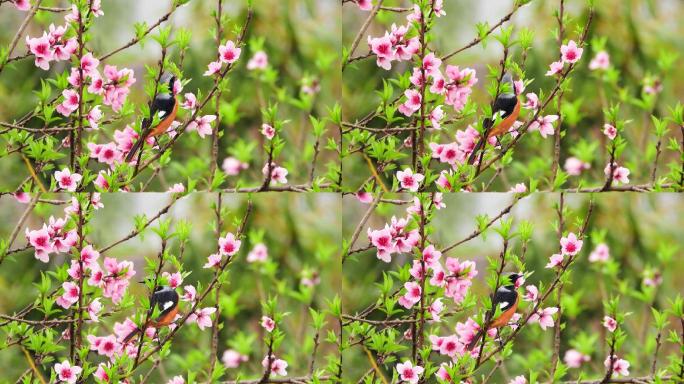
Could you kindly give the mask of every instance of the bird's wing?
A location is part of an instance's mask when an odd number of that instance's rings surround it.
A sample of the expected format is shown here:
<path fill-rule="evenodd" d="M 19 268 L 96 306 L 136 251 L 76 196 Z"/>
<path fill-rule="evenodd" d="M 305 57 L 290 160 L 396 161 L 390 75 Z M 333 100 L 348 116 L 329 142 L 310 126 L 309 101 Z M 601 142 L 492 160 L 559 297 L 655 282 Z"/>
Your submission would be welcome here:
<path fill-rule="evenodd" d="M 492 297 L 492 303 L 494 308 L 500 307 L 502 311 L 508 310 L 512 304 L 513 305 L 516 301 L 517 297 L 517 292 L 516 292 L 505 287 L 500 287 Z"/>
<path fill-rule="evenodd" d="M 154 293 L 153 298 L 158 307 L 160 311 L 160 317 L 165 314 L 175 306 L 179 299 L 178 295 L 174 289 L 166 289 L 158 292 Z"/>
<path fill-rule="evenodd" d="M 172 95 L 168 94 L 158 94 L 155 98 L 150 105 L 150 118 L 144 118 L 142 127 L 148 127 L 154 119 L 154 115 L 158 115 L 160 119 L 162 119 L 169 114 L 170 114 L 174 107 L 175 103 L 175 99 Z"/>
<path fill-rule="evenodd" d="M 517 97 L 513 94 L 502 94 L 497 97 L 492 107 L 492 113 L 495 114 L 498 112 L 501 112 L 501 120 L 512 114 L 514 110 L 517 103 Z"/>

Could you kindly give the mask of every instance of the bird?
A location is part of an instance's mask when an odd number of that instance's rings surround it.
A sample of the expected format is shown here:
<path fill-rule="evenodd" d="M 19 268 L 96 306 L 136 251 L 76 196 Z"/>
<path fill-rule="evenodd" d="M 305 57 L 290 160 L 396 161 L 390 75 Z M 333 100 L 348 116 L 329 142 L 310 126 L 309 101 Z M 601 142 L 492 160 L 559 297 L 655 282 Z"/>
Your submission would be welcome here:
<path fill-rule="evenodd" d="M 480 342 L 483 335 L 487 330 L 492 329 L 499 328 L 507 325 L 510 320 L 517 310 L 519 300 L 519 296 L 516 287 L 516 281 L 523 276 L 517 273 L 512 273 L 507 276 L 509 283 L 503 286 L 499 287 L 491 297 L 491 301 L 494 309 L 489 311 L 486 316 L 487 325 L 481 328 L 472 340 L 467 346 L 467 350 L 471 350 Z M 492 319 L 496 311 L 497 307 L 501 309 L 501 313 L 499 317 Z"/>
<path fill-rule="evenodd" d="M 165 133 L 168 128 L 175 119 L 179 104 L 173 91 L 174 84 L 176 80 L 175 76 L 166 72 L 160 79 L 160 83 L 167 84 L 169 93 L 161 93 L 157 94 L 149 105 L 150 117 L 143 120 L 141 128 L 141 133 L 138 139 L 126 156 L 125 161 L 130 162 L 136 154 L 142 147 L 148 137 L 155 137 Z M 151 126 L 155 116 L 159 116 L 159 124 L 153 127 Z"/>
<path fill-rule="evenodd" d="M 484 134 L 473 150 L 469 158 L 468 163 L 473 164 L 477 157 L 478 152 L 482 150 L 489 138 L 498 136 L 506 133 L 516 121 L 520 113 L 521 103 L 515 91 L 515 87 L 511 74 L 507 72 L 502 79 L 502 83 L 510 85 L 512 93 L 508 92 L 500 94 L 497 96 L 492 106 L 492 110 L 493 116 L 500 112 L 500 121 L 498 125 L 493 126 L 494 120 L 490 118 L 485 118 L 483 122 Z"/>
<path fill-rule="evenodd" d="M 123 344 L 127 343 L 144 329 L 150 327 L 159 328 L 167 326 L 173 322 L 178 313 L 179 301 L 179 296 L 175 289 L 168 286 L 157 286 L 150 297 L 150 309 L 148 313 L 148 321 L 143 327 L 137 328 L 128 334 L 123 340 Z M 159 310 L 159 314 L 157 318 L 153 319 L 149 319 L 154 311 L 155 305 Z"/>

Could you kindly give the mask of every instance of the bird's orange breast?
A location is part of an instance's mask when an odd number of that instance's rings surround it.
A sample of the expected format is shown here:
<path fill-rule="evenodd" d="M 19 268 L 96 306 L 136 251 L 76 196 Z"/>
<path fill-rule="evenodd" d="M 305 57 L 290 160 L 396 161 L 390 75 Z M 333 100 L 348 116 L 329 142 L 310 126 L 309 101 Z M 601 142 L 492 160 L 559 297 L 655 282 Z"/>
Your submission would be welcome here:
<path fill-rule="evenodd" d="M 165 133 L 166 131 L 175 119 L 177 113 L 178 105 L 178 101 L 175 99 L 173 111 L 167 116 L 162 119 L 157 127 L 156 127 L 151 131 L 150 136 L 158 136 Z"/>
<path fill-rule="evenodd" d="M 172 309 L 172 310 L 165 314 L 161 316 L 155 321 L 151 325 L 157 328 L 171 324 L 174 320 L 176 316 L 178 313 L 178 305 Z"/>
<path fill-rule="evenodd" d="M 520 103 L 519 99 L 517 99 L 515 107 L 512 113 L 501 121 L 497 126 L 492 129 L 488 135 L 488 139 L 493 136 L 498 136 L 507 132 L 515 122 L 519 116 L 520 110 Z"/>
<path fill-rule="evenodd" d="M 497 328 L 502 327 L 507 325 L 512 317 L 515 313 L 517 309 L 518 305 L 518 296 L 512 306 L 506 310 L 496 319 L 491 322 L 490 328 Z"/>

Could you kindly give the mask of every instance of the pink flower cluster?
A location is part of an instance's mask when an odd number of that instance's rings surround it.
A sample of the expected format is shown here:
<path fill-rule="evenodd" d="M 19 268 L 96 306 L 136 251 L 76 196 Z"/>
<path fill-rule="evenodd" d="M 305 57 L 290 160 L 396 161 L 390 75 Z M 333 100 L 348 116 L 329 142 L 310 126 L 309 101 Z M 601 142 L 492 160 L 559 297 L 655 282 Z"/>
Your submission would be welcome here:
<path fill-rule="evenodd" d="M 406 362 L 397 364 L 396 369 L 401 378 L 401 380 L 410 384 L 416 384 L 419 380 L 424 371 L 424 368 L 420 366 L 413 366 L 411 361 L 404 361 Z"/>
<path fill-rule="evenodd" d="M 422 251 L 422 260 L 414 260 L 410 272 L 413 278 L 417 280 L 421 280 L 425 277 L 431 276 L 429 282 L 432 286 L 445 288 L 444 296 L 450 298 L 457 304 L 463 301 L 467 294 L 472 283 L 472 279 L 478 274 L 474 262 L 470 261 L 465 261 L 461 262 L 457 259 L 453 258 L 447 258 L 445 263 L 446 269 L 440 263 L 441 252 L 435 249 L 434 245 L 430 245 Z M 416 282 L 408 282 L 404 285 L 406 292 L 399 300 L 399 304 L 408 309 L 420 301 L 421 295 L 421 288 Z M 440 314 L 444 307 L 439 297 L 430 305 L 428 309 L 434 321 L 440 321 Z M 422 269 L 424 264 L 427 270 Z"/>
<path fill-rule="evenodd" d="M 127 261 L 117 262 L 117 260 L 112 258 L 105 258 L 104 263 L 104 272 L 97 261 L 100 255 L 90 244 L 82 249 L 80 256 L 80 260 L 72 259 L 70 267 L 67 272 L 70 277 L 75 280 L 85 277 L 84 272 L 89 277 L 87 281 L 88 285 L 102 289 L 102 293 L 104 297 L 111 298 L 114 304 L 119 303 L 123 297 L 129 284 L 130 278 L 135 275 L 132 263 Z M 68 281 L 63 283 L 62 287 L 64 292 L 61 296 L 57 298 L 56 303 L 65 309 L 69 308 L 79 300 L 80 293 L 80 289 L 75 283 Z M 88 311 L 92 321 L 98 321 L 98 314 L 103 309 L 98 297 L 88 305 Z M 80 268 L 82 264 L 85 271 Z"/>
<path fill-rule="evenodd" d="M 604 243 L 599 243 L 589 256 L 589 261 L 593 263 L 596 262 L 600 262 L 604 263 L 608 261 L 610 257 L 610 251 L 608 246 Z"/>
<path fill-rule="evenodd" d="M 99 355 L 108 357 L 112 361 L 124 355 L 131 357 L 135 357 L 137 353 L 138 347 L 136 343 L 130 342 L 124 343 L 124 339 L 131 333 L 138 329 L 137 325 L 130 319 L 126 318 L 123 323 L 115 322 L 113 329 L 114 333 L 106 336 L 102 336 L 88 335 L 87 338 L 90 345 L 90 350 L 95 352 Z M 109 367 L 109 364 L 100 363 L 94 375 L 102 380 L 107 378 L 105 367 Z M 145 329 L 145 335 L 150 338 L 154 338 L 156 331 L 152 326 Z M 174 325 L 169 326 L 174 328 Z"/>
<path fill-rule="evenodd" d="M 56 181 L 60 189 L 65 190 L 70 192 L 74 192 L 82 179 L 81 175 L 77 173 L 72 174 L 68 168 L 65 168 L 61 171 L 56 171 L 54 175 Z"/>
<path fill-rule="evenodd" d="M 81 78 L 81 71 L 85 76 L 88 87 L 87 91 L 94 95 L 102 96 L 102 102 L 106 105 L 111 106 L 113 111 L 117 112 L 120 111 L 130 92 L 130 88 L 136 81 L 134 73 L 131 69 L 125 68 L 120 70 L 115 66 L 105 65 L 104 70 L 104 79 L 97 70 L 100 61 L 90 53 L 86 53 L 81 59 L 79 67 L 73 67 L 69 76 L 67 79 L 70 85 L 76 88 L 80 87 L 84 79 Z M 57 106 L 56 110 L 64 116 L 68 116 L 78 109 L 80 97 L 75 90 L 67 89 L 62 92 L 63 98 L 62 103 Z M 98 105 L 96 105 L 89 110 L 86 116 L 92 129 L 97 129 L 99 120 L 103 117 Z"/>
<path fill-rule="evenodd" d="M 234 157 L 228 157 L 223 160 L 222 166 L 222 170 L 227 174 L 225 175 L 234 176 L 238 175 L 241 171 L 249 168 L 249 164 L 241 162 L 240 160 Z"/>
<path fill-rule="evenodd" d="M 226 368 L 238 368 L 240 364 L 249 360 L 249 357 L 231 349 L 224 351 L 221 360 Z"/>
<path fill-rule="evenodd" d="M 248 254 L 246 261 L 250 263 L 259 262 L 265 262 L 268 258 L 268 249 L 266 245 L 262 243 L 257 243 L 253 248 Z"/>
<path fill-rule="evenodd" d="M 420 241 L 420 236 L 418 230 L 405 231 L 409 220 L 404 218 L 398 219 L 393 216 L 391 220 L 391 225 L 386 224 L 384 229 L 378 230 L 373 230 L 369 228 L 367 232 L 370 242 L 377 250 L 377 258 L 387 263 L 391 262 L 391 256 L 395 253 L 406 253 L 411 252 L 412 248 L 418 245 Z"/>
<path fill-rule="evenodd" d="M 66 220 L 61 218 L 57 219 L 51 216 L 47 225 L 44 223 L 42 228 L 38 230 L 32 230 L 26 229 L 26 237 L 29 244 L 35 251 L 35 258 L 45 263 L 49 262 L 49 255 L 52 253 L 68 253 L 73 246 L 78 242 L 78 236 L 75 229 L 65 231 Z"/>
<path fill-rule="evenodd" d="M 274 163 L 272 163 L 271 170 L 271 176 L 270 181 L 281 184 L 287 184 L 287 180 L 288 170 L 282 166 L 278 166 Z M 268 164 L 265 164 L 261 171 L 264 176 L 268 174 Z"/>
<path fill-rule="evenodd" d="M 566 352 L 563 359 L 566 365 L 570 368 L 580 368 L 583 363 L 591 361 L 591 357 L 580 352 L 574 349 L 566 350 Z"/>
<path fill-rule="evenodd" d="M 271 318 L 267 316 L 262 316 L 260 324 L 266 331 L 270 333 L 274 330 L 276 325 L 275 321 Z"/>
<path fill-rule="evenodd" d="M 419 52 L 420 48 L 420 41 L 418 37 L 414 37 L 410 39 L 406 39 L 406 34 L 409 30 L 409 26 L 401 26 L 397 27 L 396 24 L 392 24 L 390 33 L 386 31 L 384 36 L 376 38 L 368 37 L 368 44 L 371 51 L 376 57 L 376 62 L 379 67 L 387 70 L 391 69 L 393 61 L 406 61 L 411 60 L 413 56 Z"/>
<path fill-rule="evenodd" d="M 594 58 L 590 61 L 589 68 L 591 70 L 607 70 L 610 66 L 610 58 L 609 54 L 605 51 L 599 51 Z"/>
<path fill-rule="evenodd" d="M 629 370 L 630 364 L 627 360 L 619 359 L 617 355 L 612 355 L 612 363 L 613 373 L 618 376 L 629 376 Z M 604 362 L 604 366 L 608 369 L 611 365 L 611 356 L 608 356 Z"/>
<path fill-rule="evenodd" d="M 562 267 L 564 260 L 564 256 L 568 256 L 573 257 L 582 250 L 583 241 L 579 239 L 574 233 L 569 233 L 566 237 L 562 237 L 560 241 L 560 245 L 561 253 L 552 255 L 549 262 L 546 266 L 546 268 L 551 268 Z"/>
<path fill-rule="evenodd" d="M 207 327 L 211 327 L 212 325 L 211 315 L 216 311 L 217 307 L 207 307 L 200 309 L 196 310 L 188 316 L 187 321 L 189 324 L 196 323 L 201 330 L 203 330 Z"/>
<path fill-rule="evenodd" d="M 429 90 L 432 94 L 445 96 L 445 104 L 452 106 L 456 112 L 460 112 L 465 106 L 472 91 L 472 87 L 478 82 L 474 69 L 466 68 L 462 70 L 457 66 L 447 65 L 445 69 L 446 78 L 441 72 L 440 69 L 442 62 L 434 53 L 428 53 L 423 59 L 420 67 L 414 68 L 410 80 L 412 84 L 418 88 L 424 87 L 426 81 L 425 77 L 432 80 Z M 408 117 L 419 110 L 422 102 L 422 97 L 419 91 L 410 89 L 405 91 L 406 101 L 399 106 L 399 112 Z M 433 128 L 438 129 L 441 127 L 441 121 L 444 117 L 444 113 L 441 106 L 437 106 L 430 113 L 428 117 L 429 118 Z"/>
<path fill-rule="evenodd" d="M 216 119 L 216 115 L 203 115 L 205 116 L 198 117 L 191 121 L 187 126 L 188 131 L 196 131 L 201 138 L 203 138 L 207 135 L 213 134 L 212 133 L 211 123 Z"/>
<path fill-rule="evenodd" d="M 440 354 L 454 359 L 469 353 L 476 354 L 479 350 L 479 346 L 470 351 L 467 350 L 467 346 L 474 340 L 481 328 L 479 324 L 471 318 L 468 318 L 465 323 L 461 322 L 456 323 L 455 333 L 447 336 L 430 335 L 429 339 L 431 343 L 432 350 L 436 351 Z M 491 329 L 486 333 L 491 337 L 496 336 L 496 329 Z M 441 375 L 447 374 L 444 371 Z"/>
<path fill-rule="evenodd" d="M 70 13 L 64 17 L 66 21 L 71 22 L 78 22 L 80 19 L 80 13 L 78 7 L 74 4 L 72 4 Z M 104 15 L 104 13 L 101 9 L 101 0 L 94 0 L 90 3 L 91 5 L 90 10 L 91 14 L 97 17 Z"/>
<path fill-rule="evenodd" d="M 583 171 L 591 168 L 591 164 L 583 162 L 583 161 L 575 157 L 570 157 L 566 159 L 564 164 L 564 168 L 567 173 L 572 176 L 576 176 L 580 175 Z"/>
<path fill-rule="evenodd" d="M 208 70 L 204 74 L 204 76 L 212 76 L 220 72 L 224 63 L 231 65 L 239 59 L 241 52 L 241 48 L 238 48 L 233 41 L 227 41 L 225 45 L 220 45 L 218 51 L 218 56 L 219 60 L 212 62 L 208 65 Z"/>
<path fill-rule="evenodd" d="M 551 63 L 549 71 L 545 74 L 548 76 L 553 76 L 561 73 L 566 63 L 572 65 L 580 60 L 583 52 L 583 48 L 578 47 L 575 41 L 571 40 L 566 45 L 562 45 L 560 50 L 561 52 L 561 60 Z"/>
<path fill-rule="evenodd" d="M 82 368 L 78 366 L 72 366 L 68 360 L 66 360 L 61 363 L 54 364 L 54 370 L 60 382 L 71 384 L 76 383 L 82 371 Z"/>
<path fill-rule="evenodd" d="M 549 135 L 554 135 L 555 131 L 554 130 L 553 123 L 558 120 L 559 116 L 557 115 L 549 115 L 545 116 L 540 116 L 534 121 L 529 125 L 529 131 L 539 131 L 540 135 L 545 138 Z"/>
<path fill-rule="evenodd" d="M 75 53 L 78 48 L 78 43 L 75 37 L 65 40 L 64 37 L 68 26 L 60 26 L 56 27 L 51 23 L 49 27 L 49 32 L 44 32 L 42 36 L 37 38 L 26 37 L 26 43 L 29 50 L 35 57 L 35 65 L 44 70 L 49 70 L 51 61 L 62 61 L 67 60 Z"/>
<path fill-rule="evenodd" d="M 613 162 L 613 173 L 612 178 L 613 182 L 627 184 L 629 183 L 629 177 L 630 171 L 628 168 L 624 167 L 618 165 L 617 162 Z M 604 169 L 604 173 L 607 177 L 611 172 L 611 165 L 609 162 Z"/>
<path fill-rule="evenodd" d="M 410 191 L 415 192 L 419 189 L 420 185 L 424 179 L 424 175 L 417 173 L 414 174 L 410 168 L 406 168 L 405 170 L 397 172 L 396 176 L 402 188 Z"/>
<path fill-rule="evenodd" d="M 549 327 L 554 327 L 554 322 L 553 315 L 558 312 L 558 307 L 549 307 L 538 310 L 529 317 L 528 323 L 535 323 L 539 324 L 542 329 L 545 330 Z"/>
<path fill-rule="evenodd" d="M 276 376 L 287 376 L 287 370 L 288 364 L 285 360 L 276 358 L 274 355 L 268 356 L 267 354 L 262 361 L 262 366 L 266 369 L 269 365 L 270 360 L 270 371 L 271 375 Z"/>
<path fill-rule="evenodd" d="M 88 282 L 89 285 L 102 288 L 104 297 L 111 298 L 114 304 L 118 304 L 123 297 L 129 285 L 131 279 L 136 273 L 132 262 L 128 261 L 118 261 L 113 258 L 105 257 L 103 262 L 104 270 L 95 262 L 87 266 L 90 271 L 90 278 Z"/>
<path fill-rule="evenodd" d="M 96 159 L 98 162 L 108 164 L 112 169 L 123 161 L 125 156 L 132 148 L 134 144 L 138 139 L 139 135 L 134 129 L 127 125 L 123 131 L 115 130 L 114 135 L 114 142 L 111 142 L 103 144 L 89 143 L 87 145 L 90 152 L 90 157 Z M 100 174 L 95 182 L 98 187 L 105 189 L 109 188 L 104 177 Z M 145 141 L 149 144 L 153 144 L 154 140 L 150 137 Z"/>
<path fill-rule="evenodd" d="M 257 51 L 253 56 L 248 62 L 246 66 L 248 70 L 265 70 L 268 66 L 268 55 L 263 51 Z"/>
<path fill-rule="evenodd" d="M 437 159 L 442 163 L 450 164 L 454 168 L 459 164 L 463 164 L 468 158 L 481 138 L 478 131 L 469 125 L 465 130 L 458 130 L 456 133 L 456 141 L 454 142 L 444 144 L 440 144 L 433 142 L 429 143 L 433 158 Z M 495 144 L 497 139 L 493 137 L 489 139 L 489 144 Z"/>
<path fill-rule="evenodd" d="M 219 238 L 218 245 L 219 253 L 210 255 L 208 258 L 208 262 L 204 265 L 204 268 L 217 268 L 221 265 L 223 256 L 231 257 L 236 254 L 239 250 L 241 245 L 241 241 L 236 238 L 234 234 L 229 233 L 223 237 Z"/>

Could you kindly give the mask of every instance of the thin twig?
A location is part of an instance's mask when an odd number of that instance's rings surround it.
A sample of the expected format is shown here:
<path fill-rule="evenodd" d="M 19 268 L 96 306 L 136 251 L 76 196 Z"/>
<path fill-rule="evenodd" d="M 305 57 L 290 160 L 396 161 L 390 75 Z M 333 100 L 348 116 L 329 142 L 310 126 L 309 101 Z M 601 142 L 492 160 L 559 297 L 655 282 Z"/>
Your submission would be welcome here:
<path fill-rule="evenodd" d="M 450 251 L 458 246 L 479 236 L 482 232 L 490 227 L 504 216 L 508 214 L 515 205 L 520 199 L 516 197 L 511 204 L 510 204 L 500 212 L 485 225 L 484 228 L 478 228 L 465 238 L 442 249 L 441 252 L 444 254 Z"/>
<path fill-rule="evenodd" d="M 346 250 L 351 250 L 356 242 L 364 226 L 379 203 L 382 198 L 382 193 L 378 193 L 355 229 L 353 233 L 349 244 Z M 349 252 L 345 252 L 342 261 L 343 265 L 349 255 Z"/>
<path fill-rule="evenodd" d="M 99 59 L 101 62 L 118 53 L 134 45 L 140 41 L 150 33 L 162 23 L 168 20 L 168 19 L 178 7 L 174 4 L 171 10 L 163 16 L 153 24 L 144 32 L 138 37 L 133 38 L 126 44 L 100 57 Z"/>
<path fill-rule="evenodd" d="M 361 28 L 358 32 L 353 41 L 350 49 L 348 55 L 350 57 L 352 57 L 356 49 L 357 48 L 362 37 L 379 11 L 381 7 L 384 0 L 378 0 L 374 7 L 369 14 Z M 342 72 L 345 68 L 350 61 L 348 58 L 342 66 Z"/>
<path fill-rule="evenodd" d="M 37 0 L 23 21 L 9 45 L 9 48 L 7 52 L 7 57 L 10 57 L 23 33 L 32 19 L 35 15 L 39 8 L 43 0 Z M 2 62 L 4 63 L 0 63 L 0 73 L 5 66 L 6 62 Z"/>

